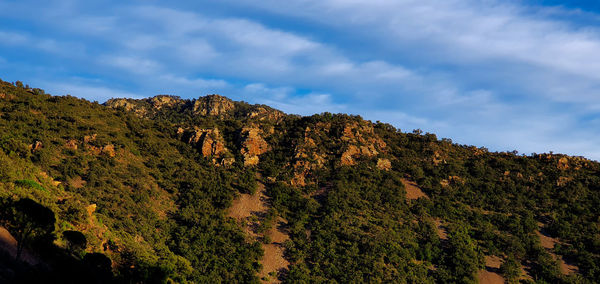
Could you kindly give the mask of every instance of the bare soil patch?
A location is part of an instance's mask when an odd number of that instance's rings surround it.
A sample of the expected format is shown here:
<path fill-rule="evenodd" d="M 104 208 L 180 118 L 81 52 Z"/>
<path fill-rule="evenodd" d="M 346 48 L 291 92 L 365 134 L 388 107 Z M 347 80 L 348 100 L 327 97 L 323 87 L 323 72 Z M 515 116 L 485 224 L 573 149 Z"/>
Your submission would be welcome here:
<path fill-rule="evenodd" d="M 555 244 L 559 243 L 559 241 L 557 239 L 553 238 L 541 233 L 540 231 L 536 231 L 536 233 L 540 239 L 541 246 L 547 249 L 553 249 Z"/>
<path fill-rule="evenodd" d="M 265 199 L 264 192 L 264 185 L 261 189 L 260 187 L 254 195 L 246 194 L 241 194 L 238 198 L 233 201 L 233 203 L 228 212 L 228 216 L 233 218 L 239 221 L 245 221 L 251 216 L 256 216 L 263 212 L 267 211 L 267 208 L 262 199 Z"/>
<path fill-rule="evenodd" d="M 68 179 L 67 183 L 77 189 L 79 189 L 83 187 L 88 183 L 79 176 L 77 176 L 71 179 Z"/>
<path fill-rule="evenodd" d="M 580 272 L 579 271 L 579 267 L 573 264 L 570 264 L 566 262 L 562 256 L 558 256 L 558 260 L 560 265 L 560 269 L 563 274 L 567 275 Z"/>
<path fill-rule="evenodd" d="M 418 186 L 415 182 L 402 178 L 401 181 L 405 188 L 406 192 L 406 197 L 407 199 L 412 200 L 417 199 L 422 197 L 425 198 L 429 198 Z"/>
<path fill-rule="evenodd" d="M 442 240 L 448 240 L 447 231 L 441 220 L 436 218 L 437 219 L 434 219 L 434 224 L 435 222 L 438 237 Z"/>
<path fill-rule="evenodd" d="M 497 256 L 486 256 L 485 259 L 486 266 L 485 269 L 479 271 L 477 277 L 478 275 L 478 280 L 480 284 L 498 284 L 505 283 L 505 279 L 499 274 L 499 269 L 502 263 L 502 259 Z"/>
<path fill-rule="evenodd" d="M 579 272 L 578 266 L 566 262 L 563 257 L 554 253 L 553 251 L 555 244 L 560 244 L 561 242 L 559 239 L 550 237 L 546 234 L 543 229 L 536 231 L 536 234 L 539 236 L 541 245 L 552 255 L 552 257 L 558 261 L 561 273 L 566 275 Z M 539 223 L 540 227 L 543 225 Z"/>
<path fill-rule="evenodd" d="M 231 217 L 237 220 L 251 241 L 257 241 L 267 237 L 271 240 L 271 243 L 262 245 L 264 252 L 261 262 L 262 266 L 259 276 L 264 283 L 279 283 L 278 275 L 285 274 L 288 269 L 289 263 L 284 257 L 284 242 L 290 238 L 286 230 L 287 222 L 284 218 L 278 218 L 272 228 L 262 235 L 256 231 L 260 226 L 269 209 L 268 198 L 265 194 L 265 185 L 259 182 L 257 191 L 254 195 L 246 194 L 241 194 L 238 198 L 234 200 L 232 206 L 229 210 L 227 216 Z"/>
<path fill-rule="evenodd" d="M 487 271 L 489 270 L 485 269 L 479 271 L 477 276 L 479 284 L 501 284 L 505 283 L 505 281 L 503 277 L 499 274 L 495 272 Z"/>

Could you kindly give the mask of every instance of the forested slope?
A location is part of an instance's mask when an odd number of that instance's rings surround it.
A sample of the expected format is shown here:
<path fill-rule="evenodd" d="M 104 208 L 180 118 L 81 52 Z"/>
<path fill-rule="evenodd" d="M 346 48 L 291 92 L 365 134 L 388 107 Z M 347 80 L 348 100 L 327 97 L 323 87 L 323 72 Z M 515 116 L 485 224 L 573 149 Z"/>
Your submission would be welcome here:
<path fill-rule="evenodd" d="M 188 101 L 171 95 L 139 100 L 114 99 L 102 104 L 68 96 L 52 96 L 18 83 L 0 82 L 0 222 L 36 260 L 37 266 L 4 252 L 0 264 L 0 280 L 13 281 L 43 279 L 61 283 L 96 282 L 247 282 L 274 281 L 314 283 L 331 282 L 469 283 L 481 279 L 481 273 L 495 273 L 512 282 L 567 283 L 594 283 L 600 278 L 600 164 L 583 158 L 552 154 L 492 153 L 483 148 L 453 144 L 450 140 L 415 131 L 407 133 L 381 122 L 373 123 L 356 116 L 325 113 L 308 117 L 288 115 L 267 106 L 235 102 L 216 94 Z M 276 274 L 260 277 L 264 244 L 271 240 L 249 236 L 243 222 L 226 215 L 234 200 L 244 194 L 257 194 L 257 176 L 267 198 L 268 210 L 250 220 L 259 232 L 266 232 L 280 220 L 285 220 L 284 255 L 290 266 Z M 419 194 L 405 194 L 411 190 L 420 190 Z M 415 183 L 419 189 L 404 186 Z"/>

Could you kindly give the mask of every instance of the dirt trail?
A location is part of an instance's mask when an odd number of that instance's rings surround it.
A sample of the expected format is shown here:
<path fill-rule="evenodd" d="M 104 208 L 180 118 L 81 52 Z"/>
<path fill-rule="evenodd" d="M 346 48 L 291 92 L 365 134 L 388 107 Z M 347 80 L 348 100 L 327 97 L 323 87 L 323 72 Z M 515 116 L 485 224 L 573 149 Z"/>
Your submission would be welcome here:
<path fill-rule="evenodd" d="M 265 194 L 265 186 L 259 180 L 257 183 L 258 187 L 256 193 L 252 195 L 248 194 L 241 194 L 238 198 L 234 200 L 232 206 L 228 212 L 228 216 L 235 218 L 251 241 L 258 241 L 262 240 L 266 237 L 272 241 L 267 244 L 262 243 L 264 254 L 261 263 L 263 267 L 259 274 L 259 276 L 264 283 L 279 283 L 278 276 L 286 273 L 290 263 L 284 257 L 284 250 L 283 243 L 290 238 L 285 229 L 287 225 L 287 221 L 280 217 L 274 221 L 271 229 L 262 234 L 257 231 L 264 220 L 269 208 L 269 203 L 268 198 Z"/>

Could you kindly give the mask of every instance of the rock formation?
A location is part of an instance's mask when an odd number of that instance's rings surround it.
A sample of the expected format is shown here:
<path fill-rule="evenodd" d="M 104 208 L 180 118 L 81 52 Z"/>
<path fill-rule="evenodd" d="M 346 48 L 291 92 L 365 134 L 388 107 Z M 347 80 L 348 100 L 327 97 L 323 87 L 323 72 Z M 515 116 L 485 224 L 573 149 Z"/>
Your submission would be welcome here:
<path fill-rule="evenodd" d="M 283 112 L 261 106 L 257 106 L 249 110 L 244 114 L 246 118 L 253 119 L 262 120 L 260 121 L 265 120 L 278 121 L 286 115 Z"/>
<path fill-rule="evenodd" d="M 345 125 L 342 132 L 341 140 L 346 143 L 345 149 L 341 155 L 341 160 L 340 158 L 341 165 L 356 165 L 356 159 L 362 157 L 373 157 L 384 151 L 386 147 L 386 143 L 379 137 L 375 134 L 372 126 L 364 122 L 360 123 L 356 122 L 350 122 Z"/>
<path fill-rule="evenodd" d="M 388 159 L 383 158 L 379 158 L 377 161 L 377 168 L 381 170 L 390 170 L 392 166 L 391 165 L 391 161 Z"/>
<path fill-rule="evenodd" d="M 231 165 L 234 161 L 234 159 L 230 157 L 226 157 L 229 152 L 225 145 L 225 142 L 220 132 L 217 128 L 211 129 L 204 129 L 196 128 L 189 133 L 188 143 L 189 143 L 195 146 L 199 149 L 203 156 L 212 159 L 213 163 L 217 164 L 226 165 Z"/>
<path fill-rule="evenodd" d="M 147 115 L 148 111 L 148 110 L 139 104 L 136 100 L 130 99 L 110 99 L 104 104 L 112 108 L 119 109 L 123 109 L 130 112 L 134 113 L 136 115 L 143 117 Z"/>
<path fill-rule="evenodd" d="M 207 116 L 217 116 L 221 117 L 230 114 L 234 110 L 235 106 L 233 102 L 229 99 L 225 97 L 217 95 L 208 95 L 210 96 L 201 97 L 194 101 L 193 108 L 193 112 L 198 115 Z"/>
<path fill-rule="evenodd" d="M 326 162 L 327 156 L 320 150 L 312 136 L 315 135 L 325 135 L 325 138 L 329 133 L 331 125 L 332 124 L 319 122 L 315 124 L 312 129 L 309 125 L 305 129 L 303 138 L 296 143 L 299 143 L 295 146 L 294 153 L 294 165 L 293 163 L 294 174 L 290 182 L 291 185 L 296 186 L 304 186 L 307 184 L 306 179 L 310 176 L 311 172 L 322 167 Z"/>
<path fill-rule="evenodd" d="M 264 139 L 260 135 L 262 131 L 258 128 L 254 127 L 244 127 L 241 131 L 240 135 L 242 138 L 241 153 L 244 158 L 244 166 L 252 166 L 258 164 L 260 155 L 270 150 L 270 147 Z"/>
<path fill-rule="evenodd" d="M 171 96 L 167 95 L 159 95 L 149 99 L 149 100 L 152 105 L 154 109 L 159 110 L 163 108 L 164 107 L 172 107 L 183 103 L 183 101 L 178 97 Z"/>

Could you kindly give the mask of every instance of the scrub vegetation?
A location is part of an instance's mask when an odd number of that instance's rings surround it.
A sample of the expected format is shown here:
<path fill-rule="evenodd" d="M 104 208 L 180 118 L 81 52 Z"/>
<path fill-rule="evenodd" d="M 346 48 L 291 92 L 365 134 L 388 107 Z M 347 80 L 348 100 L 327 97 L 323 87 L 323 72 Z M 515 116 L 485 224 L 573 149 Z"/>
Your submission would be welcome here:
<path fill-rule="evenodd" d="M 117 99 L 101 104 L 69 96 L 53 96 L 20 83 L 0 82 L 0 223 L 18 241 L 16 256 L 0 249 L 0 281 L 162 283 L 169 282 L 218 283 L 276 281 L 299 283 L 395 282 L 406 283 L 476 283 L 480 272 L 486 269 L 512 283 L 594 283 L 600 279 L 600 164 L 590 160 L 551 153 L 523 155 L 513 152 L 491 152 L 484 148 L 460 145 L 421 131 L 403 132 L 386 123 L 373 123 L 356 116 L 326 113 L 305 117 L 284 114 L 267 106 L 235 102 L 215 94 L 189 101 L 168 95 L 139 100 Z M 286 268 L 262 276 L 261 272 L 266 247 L 272 241 L 266 233 L 275 227 L 282 237 Z M 247 224 L 260 224 L 249 234 L 242 221 L 228 215 L 235 200 L 260 193 L 261 214 L 249 215 Z M 43 265 L 34 265 L 23 256 L 27 255 Z M 495 259 L 493 268 L 485 259 Z"/>

